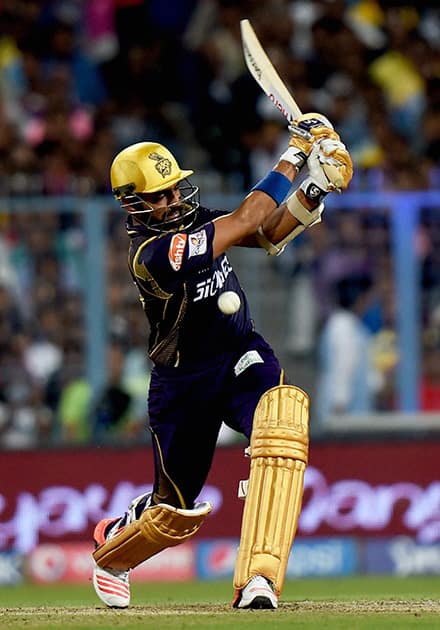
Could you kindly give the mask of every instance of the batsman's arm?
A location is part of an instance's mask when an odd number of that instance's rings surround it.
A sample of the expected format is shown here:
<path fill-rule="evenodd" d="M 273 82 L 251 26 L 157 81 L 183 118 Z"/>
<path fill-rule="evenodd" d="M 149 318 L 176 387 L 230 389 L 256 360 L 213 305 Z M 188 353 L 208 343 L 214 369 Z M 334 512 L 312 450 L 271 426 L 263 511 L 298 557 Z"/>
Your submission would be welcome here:
<path fill-rule="evenodd" d="M 289 198 L 289 206 L 285 203 L 275 209 L 271 215 L 263 224 L 259 226 L 256 238 L 258 245 L 265 249 L 269 255 L 280 255 L 283 251 L 287 243 L 295 238 L 307 228 L 315 224 L 320 222 L 322 213 L 324 209 L 324 203 L 318 203 L 312 199 L 308 198 L 299 187 Z M 292 210 L 288 209 L 291 205 Z"/>
<path fill-rule="evenodd" d="M 289 161 L 283 160 L 259 182 L 246 197 L 235 211 L 229 214 L 218 218 L 214 220 L 215 230 L 213 244 L 214 259 L 233 245 L 252 246 L 259 246 L 255 236 L 260 226 L 274 213 L 276 209 L 283 201 L 291 189 L 292 184 L 298 172 L 297 167 Z"/>
<path fill-rule="evenodd" d="M 304 190 L 289 198 L 288 203 L 275 210 L 258 229 L 252 238 L 247 237 L 240 242 L 241 246 L 255 247 L 260 246 L 267 250 L 270 255 L 278 255 L 283 249 L 286 243 L 294 238 L 307 227 L 319 221 L 323 206 L 313 193 L 316 193 L 316 186 L 308 190 Z M 338 145 L 344 146 L 339 142 L 339 136 L 328 119 L 320 113 L 313 112 L 301 115 L 293 121 L 289 127 L 291 134 L 288 148 L 280 158 L 278 165 L 290 162 L 299 172 L 307 162 L 310 171 L 310 157 L 315 146 L 324 140 L 331 140 Z"/>
<path fill-rule="evenodd" d="M 257 237 L 260 245 L 271 255 L 279 255 L 283 250 L 286 244 L 307 228 L 319 222 L 324 208 L 323 201 L 328 192 L 345 190 L 351 180 L 353 173 L 353 167 L 350 155 L 342 141 L 330 138 L 323 138 L 315 142 L 307 160 L 309 175 L 295 192 L 269 216 L 259 228 Z"/>
<path fill-rule="evenodd" d="M 287 195 L 295 178 L 306 162 L 312 150 L 314 142 L 325 137 L 339 138 L 328 119 L 319 113 L 310 113 L 301 116 L 294 120 L 289 128 L 291 132 L 291 136 L 288 147 L 271 173 L 267 174 L 254 188 L 237 210 L 227 217 L 216 220 L 216 233 L 214 239 L 214 255 L 217 256 L 233 244 L 248 247 L 263 247 L 273 254 L 282 251 L 271 247 L 270 239 L 272 230 L 269 230 L 269 237 L 266 239 L 261 227 L 272 214 L 273 216 L 270 226 L 275 227 L 282 218 L 282 213 L 274 211 L 280 205 Z M 301 217 L 292 223 L 293 216 L 290 214 L 273 236 L 277 238 L 279 233 L 284 234 L 296 227 L 301 228 Z M 283 179 L 279 177 L 277 182 L 277 174 L 285 175 Z M 255 220 L 261 217 L 261 221 L 255 225 Z"/>
<path fill-rule="evenodd" d="M 273 255 L 281 253 L 286 243 L 291 240 L 307 227 L 319 221 L 323 208 L 322 200 L 327 192 L 343 189 L 347 186 L 352 174 L 351 158 L 334 130 L 317 117 L 317 113 L 303 116 L 308 130 L 313 139 L 305 144 L 302 136 L 298 137 L 293 130 L 289 147 L 281 157 L 275 168 L 258 183 L 235 211 L 214 221 L 215 227 L 213 246 L 214 257 L 218 256 L 233 245 L 250 246 L 261 246 Z M 306 161 L 310 175 L 298 189 L 283 203 L 291 189 L 292 183 Z"/>

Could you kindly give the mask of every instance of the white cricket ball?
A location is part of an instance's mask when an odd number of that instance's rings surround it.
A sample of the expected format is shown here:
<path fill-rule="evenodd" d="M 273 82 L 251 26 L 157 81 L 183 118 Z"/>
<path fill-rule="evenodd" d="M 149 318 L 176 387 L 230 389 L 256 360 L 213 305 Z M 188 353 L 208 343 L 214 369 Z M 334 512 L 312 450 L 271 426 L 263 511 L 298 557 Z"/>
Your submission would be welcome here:
<path fill-rule="evenodd" d="M 241 303 L 240 298 L 236 292 L 230 291 L 225 292 L 221 293 L 217 301 L 218 306 L 221 311 L 225 314 L 229 315 L 234 313 L 238 311 L 240 307 Z"/>

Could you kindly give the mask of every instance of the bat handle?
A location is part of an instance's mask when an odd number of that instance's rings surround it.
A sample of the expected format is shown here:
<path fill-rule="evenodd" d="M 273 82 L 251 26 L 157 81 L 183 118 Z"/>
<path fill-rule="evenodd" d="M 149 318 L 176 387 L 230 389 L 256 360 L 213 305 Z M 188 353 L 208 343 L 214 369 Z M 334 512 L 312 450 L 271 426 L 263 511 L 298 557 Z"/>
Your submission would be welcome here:
<path fill-rule="evenodd" d="M 306 130 L 292 124 L 288 125 L 288 130 L 294 135 L 310 142 L 313 138 L 312 134 Z"/>

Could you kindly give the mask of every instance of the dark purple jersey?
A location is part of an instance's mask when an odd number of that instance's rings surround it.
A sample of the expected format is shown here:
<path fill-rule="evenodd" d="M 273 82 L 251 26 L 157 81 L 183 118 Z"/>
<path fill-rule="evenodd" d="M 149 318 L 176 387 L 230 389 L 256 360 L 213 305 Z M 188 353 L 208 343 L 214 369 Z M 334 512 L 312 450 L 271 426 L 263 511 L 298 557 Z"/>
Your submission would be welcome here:
<path fill-rule="evenodd" d="M 133 224 L 129 216 L 126 227 L 131 240 L 129 251 L 129 267 L 134 281 L 138 288 L 142 304 L 150 325 L 149 355 L 154 364 L 172 367 L 188 366 L 226 351 L 234 350 L 247 339 L 253 328 L 245 295 L 225 253 L 213 260 L 214 219 L 228 213 L 200 208 L 196 220 L 190 229 L 174 233 L 156 234 L 144 226 Z M 225 291 L 234 291 L 240 296 L 241 306 L 237 312 L 231 315 L 222 314 L 217 305 L 218 296 Z"/>

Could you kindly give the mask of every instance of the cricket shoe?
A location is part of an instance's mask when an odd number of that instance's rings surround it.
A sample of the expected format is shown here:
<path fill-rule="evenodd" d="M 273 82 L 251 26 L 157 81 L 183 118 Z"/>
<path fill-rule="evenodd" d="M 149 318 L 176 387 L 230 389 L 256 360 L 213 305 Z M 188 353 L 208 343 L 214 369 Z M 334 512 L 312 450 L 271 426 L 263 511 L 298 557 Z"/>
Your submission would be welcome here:
<path fill-rule="evenodd" d="M 130 598 L 129 569 L 125 570 L 120 570 L 108 568 L 104 569 L 99 567 L 95 562 L 93 572 L 93 585 L 98 596 L 107 606 L 117 608 L 125 608 L 129 606 Z M 95 528 L 93 536 L 95 547 L 97 548 L 118 534 L 126 526 L 139 518 L 142 513 L 151 503 L 151 493 L 145 493 L 132 500 L 126 513 L 121 518 L 105 518 L 98 522 Z"/>
<path fill-rule="evenodd" d="M 270 582 L 264 576 L 256 575 L 241 590 L 237 590 L 233 605 L 234 608 L 250 609 L 276 609 L 278 606 L 278 598 L 273 589 Z"/>
<path fill-rule="evenodd" d="M 125 608 L 129 606 L 130 598 L 129 571 L 114 570 L 109 568 L 103 569 L 94 562 L 93 577 L 93 583 L 95 591 L 99 598 L 108 606 L 114 608 Z M 122 529 L 120 518 L 107 518 L 102 520 L 96 525 L 93 536 L 96 548 L 117 534 Z"/>
<path fill-rule="evenodd" d="M 129 606 L 130 602 L 130 594 L 129 571 L 122 571 L 110 569 L 105 569 L 98 567 L 95 562 L 93 573 L 93 584 L 97 595 L 108 607 L 115 608 L 125 608 Z"/>

